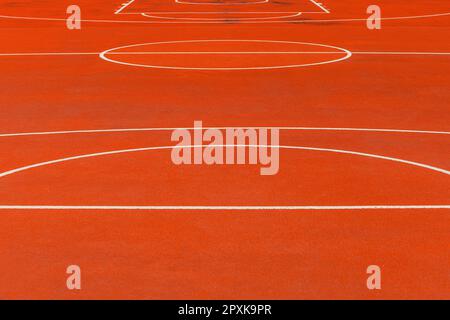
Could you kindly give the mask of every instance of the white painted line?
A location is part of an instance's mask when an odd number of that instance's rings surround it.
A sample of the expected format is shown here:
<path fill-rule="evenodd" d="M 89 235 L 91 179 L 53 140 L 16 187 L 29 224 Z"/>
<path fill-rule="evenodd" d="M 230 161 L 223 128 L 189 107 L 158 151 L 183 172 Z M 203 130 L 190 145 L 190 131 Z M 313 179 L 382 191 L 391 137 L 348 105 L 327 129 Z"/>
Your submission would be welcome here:
<path fill-rule="evenodd" d="M 151 52 L 111 52 L 107 55 L 228 55 L 226 54 L 235 55 L 246 55 L 251 54 L 251 55 L 278 54 L 282 55 L 287 54 L 287 55 L 292 54 L 345 54 L 345 52 L 339 51 L 155 51 Z M 55 56 L 62 55 L 60 56 L 71 55 L 98 55 L 102 52 L 96 53 L 91 53 L 85 52 L 87 53 L 0 53 L 0 56 Z"/>
<path fill-rule="evenodd" d="M 450 209 L 450 205 L 360 205 L 354 206 L 348 205 L 334 206 L 330 205 L 326 206 L 253 206 L 149 206 L 145 205 L 137 206 L 126 206 L 115 205 L 111 206 L 99 205 L 51 205 L 0 205 L 0 210 L 103 210 L 114 211 L 118 210 L 131 211 L 184 211 L 188 210 L 209 211 L 292 211 L 307 210 L 311 211 L 322 210 L 328 210 L 332 211 L 341 210 L 431 210 Z"/>
<path fill-rule="evenodd" d="M 149 18 L 157 19 L 174 20 L 199 21 L 239 21 L 260 20 L 283 19 L 291 18 L 300 16 L 303 14 L 300 12 L 296 12 L 291 14 L 278 16 L 268 17 L 259 17 L 247 18 L 249 17 L 243 18 L 233 17 L 231 13 L 227 13 L 227 16 L 220 17 L 214 18 L 200 18 L 196 17 L 196 18 L 190 17 L 192 18 L 180 17 L 172 17 L 168 16 L 166 17 L 162 16 L 157 13 L 142 13 L 142 16 Z"/>
<path fill-rule="evenodd" d="M 314 0 L 310 0 L 310 2 L 311 2 L 321 9 L 323 12 L 328 14 L 331 12 L 328 9 L 323 6 L 323 4 L 318 2 Z"/>
<path fill-rule="evenodd" d="M 211 2 L 213 1 L 207 2 L 200 2 L 193 0 L 175 0 L 175 2 L 179 4 L 198 5 L 220 5 L 224 6 L 239 5 L 249 5 L 260 4 L 264 4 L 269 2 L 269 0 L 251 0 L 233 3 Z"/>
<path fill-rule="evenodd" d="M 159 52 L 154 51 L 152 52 L 138 52 L 140 51 L 128 52 L 124 51 L 122 52 L 109 52 L 108 55 L 146 55 L 169 54 L 256 54 L 327 54 L 333 54 L 344 53 L 337 51 L 272 51 L 266 51 L 230 52 L 225 51 L 221 52 L 215 52 L 191 51 L 187 52 L 179 51 L 167 52 L 163 51 Z M 23 52 L 21 53 L 0 53 L 0 57 L 17 56 L 69 56 L 98 55 L 103 52 L 35 52 L 37 53 L 29 52 Z M 362 51 L 350 51 L 354 55 L 411 55 L 450 56 L 450 52 L 394 52 L 372 51 L 368 52 Z"/>
<path fill-rule="evenodd" d="M 245 40 L 241 39 L 237 40 L 211 39 L 209 40 L 196 40 L 174 41 L 168 41 L 147 43 L 128 45 L 113 48 L 106 50 L 99 55 L 100 58 L 106 61 L 117 64 L 122 65 L 145 68 L 165 69 L 176 70 L 198 70 L 221 71 L 259 70 L 267 70 L 316 66 L 340 62 L 348 59 L 353 55 L 350 51 L 346 49 L 334 46 L 322 44 L 290 41 L 257 40 L 252 39 L 250 40 Z M 301 64 L 285 65 L 246 67 L 179 67 L 131 63 L 117 60 L 107 57 L 110 53 L 119 50 L 139 47 L 152 45 L 156 46 L 161 44 L 210 43 L 228 43 L 236 42 L 243 43 L 259 43 L 282 44 L 288 44 L 314 46 L 338 51 L 341 51 L 344 56 L 339 58 L 318 62 Z"/>
<path fill-rule="evenodd" d="M 415 130 L 401 129 L 373 128 L 350 128 L 328 127 L 275 127 L 271 126 L 255 127 L 249 126 L 247 127 L 202 127 L 204 130 L 209 129 L 214 129 L 225 130 L 230 128 L 239 129 L 254 129 L 259 128 L 276 129 L 288 131 L 322 131 L 353 132 L 393 133 L 420 134 L 443 135 L 450 135 L 450 131 Z M 68 130 L 64 131 L 52 131 L 32 132 L 6 133 L 0 134 L 0 138 L 11 137 L 50 135 L 81 134 L 110 133 L 137 132 L 169 131 L 171 131 L 178 129 L 197 130 L 200 128 L 190 127 L 181 128 L 179 127 L 152 127 L 150 128 L 123 128 L 101 129 Z"/>
<path fill-rule="evenodd" d="M 263 12 L 265 11 L 257 12 L 235 12 L 238 14 L 259 14 L 278 13 L 287 14 L 287 15 L 271 17 L 245 18 L 238 18 L 234 17 L 230 18 L 230 16 L 233 16 L 234 12 L 180 12 L 173 13 L 160 11 L 161 12 L 142 12 L 141 15 L 145 17 L 156 19 L 174 20 L 191 21 L 211 21 L 220 22 L 234 20 L 241 22 L 242 21 L 262 20 L 264 21 L 268 20 L 292 18 L 301 16 L 304 13 L 310 14 L 325 13 L 331 13 L 322 4 L 313 0 L 308 0 L 320 9 L 320 11 L 304 12 L 296 11 L 298 12 Z M 176 3 L 182 4 L 203 5 L 248 5 L 269 3 L 269 0 L 257 1 L 251 1 L 235 3 L 208 2 L 202 3 L 186 0 L 176 0 Z M 224 16 L 220 18 L 204 18 L 182 17 L 173 17 L 161 16 L 168 14 L 199 14 L 203 15 L 208 14 L 225 14 L 229 17 Z"/>
<path fill-rule="evenodd" d="M 123 4 L 122 5 L 119 9 L 114 12 L 114 14 L 122 14 L 120 13 L 124 10 L 134 2 L 136 1 L 134 0 L 130 0 L 130 1 Z"/>
<path fill-rule="evenodd" d="M 93 55 L 97 55 L 100 53 L 86 52 L 45 52 L 33 53 L 29 52 L 27 53 L 0 53 L 0 57 L 17 56 L 74 56 Z"/>
<path fill-rule="evenodd" d="M 143 13 L 148 13 L 148 14 L 152 13 L 161 14 L 177 14 L 181 15 L 186 14 L 197 14 L 201 15 L 222 14 L 294 14 L 299 12 L 297 11 L 197 11 L 199 12 L 191 11 L 153 11 L 149 12 L 141 12 L 121 13 L 124 15 L 128 14 L 131 15 L 139 15 Z M 303 13 L 305 12 L 300 12 Z"/>
<path fill-rule="evenodd" d="M 437 167 L 426 164 L 403 159 L 380 155 L 340 149 L 321 148 L 304 146 L 295 146 L 281 145 L 277 146 L 263 145 L 247 145 L 238 144 L 234 145 L 214 145 L 218 147 L 243 147 L 254 148 L 265 147 L 269 148 L 274 147 L 281 149 L 300 150 L 324 152 L 353 155 L 377 159 L 390 161 L 409 165 L 448 175 L 450 175 L 450 171 Z M 76 160 L 105 156 L 129 153 L 141 152 L 159 150 L 166 150 L 190 148 L 199 148 L 204 146 L 198 145 L 180 146 L 176 145 L 174 146 L 158 146 L 138 148 L 117 150 L 102 152 L 80 155 L 68 157 L 42 162 L 20 167 L 0 173 L 0 179 L 8 176 L 32 169 Z"/>
<path fill-rule="evenodd" d="M 450 55 L 450 52 L 396 52 L 370 51 L 365 52 L 363 51 L 355 51 L 357 52 L 352 52 L 353 54 L 368 55 L 441 55 L 445 56 L 446 55 Z"/>
<path fill-rule="evenodd" d="M 129 12 L 121 13 L 121 15 L 142 15 L 143 13 L 148 14 L 171 14 L 175 15 L 192 14 L 204 15 L 221 14 L 294 14 L 298 13 L 305 14 L 325 14 L 321 11 L 315 11 L 311 12 L 305 11 L 222 11 L 224 12 L 216 11 L 201 11 L 197 12 L 191 11 L 160 11 L 154 10 L 150 12 Z"/>
<path fill-rule="evenodd" d="M 230 15 L 235 14 L 268 14 L 272 13 L 277 14 L 288 14 L 288 16 L 264 18 L 254 18 L 238 19 L 241 21 L 258 20 L 283 19 L 297 17 L 304 13 L 310 14 L 325 13 L 331 13 L 322 4 L 313 0 L 308 0 L 320 9 L 320 11 L 294 12 L 272 12 L 268 11 L 252 12 L 180 12 L 182 11 L 174 12 L 165 11 L 147 12 L 132 12 L 126 13 L 122 11 L 136 0 L 131 0 L 130 2 L 124 3 L 122 7 L 114 13 L 117 14 L 122 14 L 141 15 L 150 18 L 172 20 L 195 21 L 208 21 L 221 22 L 225 19 L 213 19 L 181 18 L 175 18 L 161 17 L 162 14 L 221 14 L 221 13 Z M 269 3 L 269 0 L 250 1 L 237 3 L 216 3 L 214 2 L 202 3 L 186 0 L 176 0 L 175 2 L 179 4 L 202 5 L 242 5 L 265 4 Z"/>
<path fill-rule="evenodd" d="M 93 19 L 81 19 L 80 22 L 103 23 L 134 24 L 218 24 L 216 23 L 223 24 L 223 21 L 154 21 L 132 20 L 115 20 Z M 340 22 L 356 22 L 360 21 L 363 22 L 367 21 L 367 18 L 344 18 L 340 19 L 300 20 L 272 21 L 273 20 L 265 21 L 242 21 L 241 24 L 255 24 L 292 23 L 296 23 L 300 24 L 307 23 Z M 0 15 L 0 18 L 7 19 L 41 21 L 66 22 L 66 18 L 37 17 L 23 16 Z M 417 19 L 439 17 L 450 16 L 450 12 L 446 12 L 444 13 L 431 14 L 411 16 L 387 17 L 380 18 L 380 20 L 394 20 Z"/>

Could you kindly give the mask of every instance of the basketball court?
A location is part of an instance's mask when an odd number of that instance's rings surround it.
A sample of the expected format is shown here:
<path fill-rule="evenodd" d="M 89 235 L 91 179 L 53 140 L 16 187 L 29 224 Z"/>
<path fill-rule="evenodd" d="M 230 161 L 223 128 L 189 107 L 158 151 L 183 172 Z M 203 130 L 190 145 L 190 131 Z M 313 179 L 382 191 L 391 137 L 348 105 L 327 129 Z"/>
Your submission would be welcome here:
<path fill-rule="evenodd" d="M 433 1 L 251 0 L 116 0 L 41 1 L 19 0 L 0 3 L 0 107 L 0 297 L 8 299 L 417 299 L 450 299 L 450 105 L 450 5 L 444 1 Z M 202 121 L 204 129 L 251 128 L 279 128 L 279 171 L 276 175 L 260 176 L 258 167 L 250 165 L 173 165 L 171 133 L 180 128 L 194 132 L 193 121 Z M 82 290 L 66 289 L 66 267 L 78 264 L 82 273 Z M 382 269 L 382 290 L 368 290 L 366 268 L 374 264 Z M 368 6 L 376 4 L 382 9 L 381 30 L 367 29 Z M 68 5 L 81 7 L 81 30 L 69 30 L 66 25 Z"/>

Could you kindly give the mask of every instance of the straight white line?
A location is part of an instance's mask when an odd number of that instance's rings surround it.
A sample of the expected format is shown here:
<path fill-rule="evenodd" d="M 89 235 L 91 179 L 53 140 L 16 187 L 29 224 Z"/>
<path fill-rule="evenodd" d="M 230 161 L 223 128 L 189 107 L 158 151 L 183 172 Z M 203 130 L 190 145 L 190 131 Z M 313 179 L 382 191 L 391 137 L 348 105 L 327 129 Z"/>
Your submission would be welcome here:
<path fill-rule="evenodd" d="M 269 0 L 248 1 L 246 2 L 231 3 L 211 2 L 213 1 L 201 3 L 203 2 L 198 2 L 186 0 L 175 0 L 175 3 L 179 4 L 198 5 L 223 5 L 225 6 L 246 5 L 265 4 L 269 2 Z"/>
<path fill-rule="evenodd" d="M 199 55 L 202 54 L 333 54 L 340 53 L 344 54 L 344 52 L 334 51 L 286 51 L 282 52 L 274 51 L 266 51 L 230 52 L 225 51 L 221 52 L 188 51 L 184 52 L 180 51 L 172 51 L 170 52 L 109 52 L 108 55 L 142 55 L 171 54 L 173 55 L 178 54 L 195 54 Z M 68 56 L 98 55 L 102 52 L 52 52 L 30 53 L 23 52 L 25 53 L 0 53 L 0 57 L 15 56 Z M 355 51 L 351 54 L 358 55 L 356 54 L 365 55 L 434 55 L 446 56 L 450 55 L 450 52 L 403 52 L 371 51 Z"/>
<path fill-rule="evenodd" d="M 125 9 L 132 4 L 135 0 L 131 0 L 128 2 L 123 4 L 119 9 L 114 12 L 114 14 L 119 14 Z"/>
<path fill-rule="evenodd" d="M 450 205 L 372 205 L 350 206 L 145 206 L 99 206 L 91 205 L 87 206 L 79 205 L 0 205 L 0 210 L 133 210 L 152 211 L 165 210 L 188 210 L 215 211 L 219 210 L 228 211 L 259 211 L 257 210 L 271 211 L 319 210 L 413 210 L 424 209 L 428 210 L 433 209 L 450 209 Z"/>
<path fill-rule="evenodd" d="M 318 2 L 314 0 L 310 0 L 310 2 L 311 2 L 317 6 L 326 13 L 328 14 L 331 12 L 323 6 L 323 4 Z"/>
<path fill-rule="evenodd" d="M 253 129 L 260 128 L 275 129 L 293 131 L 336 131 L 365 132 L 399 133 L 427 134 L 450 135 L 450 131 L 413 130 L 403 129 L 370 128 L 350 128 L 328 127 L 279 127 L 267 126 L 255 127 L 249 126 L 247 127 L 202 127 L 202 129 L 216 129 L 223 130 L 228 128 L 239 129 Z M 42 135 L 51 135 L 74 134 L 87 134 L 100 133 L 133 132 L 169 131 L 172 131 L 177 129 L 194 130 L 199 130 L 199 128 L 191 127 L 172 127 L 160 128 L 154 127 L 152 128 L 127 128 L 105 129 L 92 129 L 78 130 L 56 131 L 31 132 L 9 133 L 0 134 L 0 138 L 5 137 L 31 136 Z"/>
<path fill-rule="evenodd" d="M 113 20 L 91 19 L 82 19 L 81 22 L 104 23 L 138 24 L 223 24 L 223 21 L 156 21 L 126 20 Z M 258 24 L 277 23 L 312 23 L 335 22 L 349 22 L 366 21 L 368 18 L 351 18 L 347 19 L 343 18 L 344 19 L 331 19 L 309 20 L 303 20 L 275 21 L 240 21 L 241 24 L 248 23 Z M 64 18 L 38 17 L 18 16 L 0 15 L 0 18 L 11 19 L 37 21 L 55 21 L 64 22 L 68 19 Z M 388 17 L 380 18 L 380 20 L 396 20 L 411 19 L 426 18 L 437 17 L 450 16 L 450 11 L 445 13 L 431 14 L 426 15 L 414 16 Z"/>
<path fill-rule="evenodd" d="M 373 52 L 367 51 L 368 52 L 360 51 L 361 52 L 355 51 L 357 52 L 352 52 L 353 54 L 370 55 L 450 55 L 450 52 L 383 52 L 371 51 Z"/>
<path fill-rule="evenodd" d="M 0 53 L 0 56 L 62 56 L 81 55 L 97 55 L 100 53 L 88 52 L 43 52 L 39 53 Z"/>

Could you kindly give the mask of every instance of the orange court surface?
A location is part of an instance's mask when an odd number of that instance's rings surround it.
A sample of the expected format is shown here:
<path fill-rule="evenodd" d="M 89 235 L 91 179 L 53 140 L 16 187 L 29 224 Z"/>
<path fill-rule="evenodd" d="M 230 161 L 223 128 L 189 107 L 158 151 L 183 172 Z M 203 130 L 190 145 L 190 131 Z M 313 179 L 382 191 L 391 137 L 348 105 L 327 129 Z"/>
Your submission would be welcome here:
<path fill-rule="evenodd" d="M 450 1 L 441 0 L 99 0 L 0 0 L 0 299 L 450 299 Z M 203 128 L 279 128 L 279 173 L 261 176 L 258 165 L 175 165 L 171 159 L 173 130 L 181 127 L 193 131 L 194 121 L 202 121 Z M 70 264 L 81 267 L 82 290 L 69 290 L 66 284 Z M 381 267 L 381 289 L 367 289 L 367 267 L 373 265 Z M 380 30 L 368 28 L 369 6 L 381 7 Z M 71 4 L 81 8 L 80 30 L 68 28 Z"/>

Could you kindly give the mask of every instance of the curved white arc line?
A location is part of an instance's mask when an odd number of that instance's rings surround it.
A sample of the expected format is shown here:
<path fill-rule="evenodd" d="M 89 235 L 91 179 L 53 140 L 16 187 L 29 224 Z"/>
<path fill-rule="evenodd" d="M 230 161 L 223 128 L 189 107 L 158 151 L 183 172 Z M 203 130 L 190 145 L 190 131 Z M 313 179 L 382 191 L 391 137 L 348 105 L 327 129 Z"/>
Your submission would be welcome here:
<path fill-rule="evenodd" d="M 186 21 L 182 22 L 176 21 L 151 21 L 129 20 L 113 20 L 91 19 L 80 19 L 81 22 L 102 23 L 114 23 L 137 24 L 190 24 L 188 23 L 197 24 L 208 24 L 222 23 L 224 22 L 209 21 L 211 22 L 206 21 L 200 22 L 190 21 L 192 22 Z M 64 18 L 34 17 L 20 16 L 0 15 L 0 19 L 32 20 L 37 21 L 57 21 L 64 22 L 68 19 Z M 348 18 L 350 19 L 306 20 L 294 20 L 289 22 L 296 23 L 310 23 L 333 22 L 343 22 L 366 21 L 368 18 Z M 431 14 L 426 15 L 410 16 L 390 17 L 380 18 L 380 20 L 393 20 L 416 19 L 437 17 L 450 16 L 450 12 L 447 13 Z M 252 23 L 256 24 L 269 23 L 283 23 L 279 21 L 243 21 L 240 23 Z"/>
<path fill-rule="evenodd" d="M 284 19 L 300 16 L 303 14 L 300 12 L 296 12 L 298 13 L 293 13 L 289 15 L 285 15 L 270 17 L 271 16 L 266 17 L 246 18 L 233 17 L 211 18 L 188 18 L 170 17 L 166 17 L 155 15 L 152 13 L 141 13 L 142 16 L 149 18 L 157 19 L 172 20 L 195 21 L 218 21 L 222 22 L 229 21 L 238 21 L 261 20 Z M 234 14 L 232 13 L 227 13 L 230 14 Z"/>
<path fill-rule="evenodd" d="M 208 15 L 215 14 L 293 14 L 298 12 L 303 13 L 313 13 L 315 12 L 295 11 L 147 11 L 145 12 L 139 12 L 127 13 L 125 14 L 134 15 L 141 15 L 142 13 L 155 14 L 174 14 L 178 15 L 189 14 Z"/>
<path fill-rule="evenodd" d="M 385 156 L 374 154 L 338 149 L 322 148 L 298 146 L 285 146 L 281 145 L 277 146 L 265 145 L 243 145 L 237 144 L 235 145 L 216 145 L 213 147 L 241 147 L 256 148 L 260 147 L 285 149 L 302 150 L 314 151 L 331 152 L 343 154 L 347 154 L 392 161 L 406 164 L 427 169 L 448 175 L 450 175 L 450 171 L 440 168 L 425 164 L 407 160 Z M 198 145 L 180 146 L 174 145 L 176 146 L 162 146 L 126 149 L 102 152 L 82 155 L 69 157 L 48 161 L 33 164 L 6 171 L 0 174 L 0 178 L 35 168 L 69 161 L 95 157 L 102 156 L 119 154 L 137 152 L 156 150 L 176 149 L 193 148 L 202 148 L 208 145 Z"/>
<path fill-rule="evenodd" d="M 106 61 L 122 65 L 147 68 L 179 70 L 193 70 L 216 71 L 226 71 L 249 70 L 267 70 L 306 67 L 340 62 L 351 58 L 352 54 L 349 50 L 335 46 L 315 43 L 288 41 L 262 40 L 253 40 L 255 39 L 247 40 L 241 39 L 237 40 L 221 39 L 212 39 L 210 40 L 191 40 L 169 41 L 146 43 L 127 45 L 113 48 L 106 50 L 99 54 L 100 58 Z M 338 51 L 338 53 L 346 54 L 342 58 L 334 59 L 326 61 L 313 63 L 290 65 L 286 65 L 263 67 L 231 67 L 227 68 L 221 67 L 214 68 L 204 67 L 180 67 L 158 66 L 130 63 L 120 61 L 111 59 L 105 56 L 112 52 L 123 49 L 152 45 L 185 43 L 204 43 L 207 42 L 244 42 L 267 43 L 292 44 L 301 45 L 306 45 L 326 48 L 329 49 L 334 49 Z"/>
<path fill-rule="evenodd" d="M 277 127 L 269 126 L 255 127 L 250 126 L 246 127 L 203 127 L 200 129 L 217 129 L 221 130 L 230 129 L 258 129 L 262 128 L 271 129 L 276 129 L 290 131 L 334 131 L 365 132 L 388 133 L 404 133 L 425 134 L 446 135 L 450 135 L 450 131 L 439 131 L 419 130 L 397 129 L 373 128 L 350 128 L 328 127 Z M 24 132 L 20 133 L 8 133 L 0 134 L 0 138 L 5 137 L 36 136 L 34 135 L 52 135 L 75 134 L 107 133 L 136 132 L 167 131 L 171 131 L 179 129 L 190 130 L 201 130 L 197 127 L 187 127 L 183 128 L 179 127 L 172 127 L 160 128 L 155 127 L 151 128 L 130 128 L 96 129 L 75 130 L 63 131 Z"/>
<path fill-rule="evenodd" d="M 140 205 L 136 206 L 126 205 L 115 205 L 111 206 L 103 205 L 0 205 L 0 210 L 113 210 L 129 210 L 133 211 L 140 210 L 144 211 L 163 210 L 167 211 L 170 210 L 201 210 L 214 211 L 218 210 L 229 211 L 241 210 L 246 211 L 254 211 L 258 210 L 273 211 L 313 210 L 403 210 L 430 209 L 434 210 L 439 209 L 450 209 L 450 205 L 336 205 L 338 206 L 328 205 L 317 206 L 311 205 L 295 206 L 284 205 L 272 206 L 268 205 L 256 206 L 258 205 L 248 206 L 207 206 L 203 205 L 193 206 L 186 206 L 182 205 L 176 206 Z"/>

